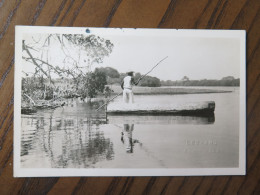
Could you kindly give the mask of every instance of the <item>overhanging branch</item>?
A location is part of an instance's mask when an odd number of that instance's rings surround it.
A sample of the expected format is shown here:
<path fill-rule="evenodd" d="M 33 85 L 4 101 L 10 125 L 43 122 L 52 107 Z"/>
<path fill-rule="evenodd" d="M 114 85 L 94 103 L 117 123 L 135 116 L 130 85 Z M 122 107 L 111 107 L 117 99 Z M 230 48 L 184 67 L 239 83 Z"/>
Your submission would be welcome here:
<path fill-rule="evenodd" d="M 36 61 L 28 49 L 24 42 L 24 39 L 23 41 L 23 48 L 27 53 L 35 66 L 37 66 L 43 73 L 45 75 L 50 79 L 52 83 L 53 83 L 51 79 L 50 75 L 46 74 L 48 73 L 42 69 L 42 68 Z"/>

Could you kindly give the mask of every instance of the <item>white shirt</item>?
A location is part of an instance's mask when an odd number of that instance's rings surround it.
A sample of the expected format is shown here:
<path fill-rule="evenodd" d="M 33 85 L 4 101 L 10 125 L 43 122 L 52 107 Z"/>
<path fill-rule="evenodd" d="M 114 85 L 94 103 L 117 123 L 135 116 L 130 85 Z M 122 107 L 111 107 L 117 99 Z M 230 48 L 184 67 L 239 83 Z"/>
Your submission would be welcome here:
<path fill-rule="evenodd" d="M 124 79 L 124 86 L 123 84 L 124 89 L 127 88 L 128 89 L 132 89 L 132 81 L 131 83 L 132 77 L 130 76 L 126 76 Z"/>

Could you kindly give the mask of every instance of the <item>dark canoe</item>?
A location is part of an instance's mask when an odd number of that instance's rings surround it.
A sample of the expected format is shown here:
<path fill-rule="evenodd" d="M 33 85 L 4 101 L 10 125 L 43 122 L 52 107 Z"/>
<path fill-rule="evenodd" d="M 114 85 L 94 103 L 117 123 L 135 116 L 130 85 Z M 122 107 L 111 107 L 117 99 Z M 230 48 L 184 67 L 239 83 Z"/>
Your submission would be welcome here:
<path fill-rule="evenodd" d="M 201 116 L 183 116 L 173 115 L 167 114 L 169 115 L 161 115 L 163 114 L 157 115 L 133 115 L 121 114 L 123 115 L 115 114 L 117 115 L 112 114 L 108 114 L 107 119 L 107 123 L 110 124 L 147 124 L 151 125 L 166 124 L 189 124 L 196 125 L 213 124 L 215 121 L 215 117 L 213 112 L 212 114 Z"/>
<path fill-rule="evenodd" d="M 29 114 L 29 115 L 37 112 L 37 109 L 34 107 L 21 107 L 21 114 Z"/>
<path fill-rule="evenodd" d="M 180 115 L 193 116 L 191 115 L 199 116 L 210 115 L 214 114 L 215 108 L 215 102 L 213 101 L 204 101 L 202 102 L 193 102 L 182 104 L 176 104 L 162 105 L 158 104 L 158 105 L 153 104 L 148 105 L 140 104 L 133 104 L 117 103 L 113 102 L 108 105 L 106 110 L 107 114 L 114 115 L 123 115 L 121 114 L 130 115 Z"/>

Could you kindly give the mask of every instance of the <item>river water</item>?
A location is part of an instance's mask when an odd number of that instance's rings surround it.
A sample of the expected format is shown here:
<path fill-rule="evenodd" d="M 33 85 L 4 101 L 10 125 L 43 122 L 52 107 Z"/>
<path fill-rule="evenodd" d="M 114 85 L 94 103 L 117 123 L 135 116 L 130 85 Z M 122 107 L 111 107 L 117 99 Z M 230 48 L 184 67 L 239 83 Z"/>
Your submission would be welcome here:
<path fill-rule="evenodd" d="M 193 102 L 208 101 L 215 101 L 216 105 L 214 116 L 205 117 L 185 116 L 111 116 L 106 116 L 104 112 L 97 113 L 95 110 L 101 103 L 88 103 L 77 100 L 69 100 L 65 106 L 60 108 L 45 110 L 40 110 L 36 113 L 32 115 L 22 115 L 21 152 L 21 167 L 26 168 L 138 168 L 207 168 L 238 167 L 239 151 L 239 88 L 228 88 L 232 93 L 195 94 L 183 95 L 135 95 L 135 102 L 142 103 L 151 103 L 156 102 L 161 104 Z M 118 97 L 115 101 L 122 101 L 122 97 Z"/>

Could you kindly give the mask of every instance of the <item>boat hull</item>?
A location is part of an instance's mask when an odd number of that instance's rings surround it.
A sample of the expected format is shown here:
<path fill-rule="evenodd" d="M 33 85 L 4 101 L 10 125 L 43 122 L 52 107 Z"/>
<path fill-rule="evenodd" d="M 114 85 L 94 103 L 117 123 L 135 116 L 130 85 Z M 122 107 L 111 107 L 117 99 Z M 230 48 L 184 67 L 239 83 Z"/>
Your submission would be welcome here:
<path fill-rule="evenodd" d="M 200 116 L 214 114 L 215 108 L 215 102 L 213 101 L 206 101 L 202 102 L 197 102 L 187 103 L 180 105 L 175 104 L 169 105 L 154 105 L 132 104 L 112 103 L 107 106 L 107 108 L 106 112 L 111 115 L 115 115 L 119 114 L 122 115 L 124 114 L 131 115 L 181 115 L 187 116 L 192 115 Z"/>

